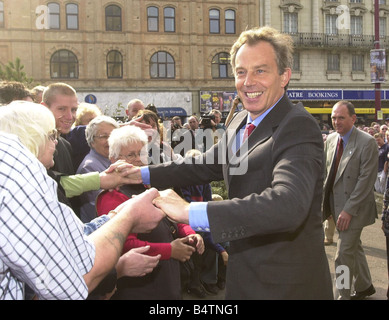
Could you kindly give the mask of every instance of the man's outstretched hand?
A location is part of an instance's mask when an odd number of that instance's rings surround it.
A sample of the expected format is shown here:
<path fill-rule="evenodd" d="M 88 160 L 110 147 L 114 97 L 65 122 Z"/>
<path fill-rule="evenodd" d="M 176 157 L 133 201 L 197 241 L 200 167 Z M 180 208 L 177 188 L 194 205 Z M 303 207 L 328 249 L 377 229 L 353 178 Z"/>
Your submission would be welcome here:
<path fill-rule="evenodd" d="M 155 206 L 159 208 L 167 214 L 168 218 L 174 222 L 186 224 L 189 224 L 189 203 L 180 197 L 177 193 L 170 189 L 164 191 L 160 191 L 160 197 L 155 198 L 153 202 Z"/>

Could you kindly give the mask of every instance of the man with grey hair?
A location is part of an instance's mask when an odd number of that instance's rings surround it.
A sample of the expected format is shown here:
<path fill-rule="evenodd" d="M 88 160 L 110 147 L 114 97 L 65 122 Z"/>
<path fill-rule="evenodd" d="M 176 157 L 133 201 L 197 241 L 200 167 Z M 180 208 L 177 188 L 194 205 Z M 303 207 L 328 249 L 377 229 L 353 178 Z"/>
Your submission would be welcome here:
<path fill-rule="evenodd" d="M 82 174 L 92 172 L 101 172 L 106 170 L 110 166 L 108 138 L 113 130 L 119 127 L 118 123 L 112 118 L 107 116 L 99 116 L 95 118 L 87 125 L 85 134 L 87 142 L 91 149 L 79 166 L 76 174 Z M 90 221 L 96 217 L 95 202 L 96 197 L 101 190 L 100 190 L 83 193 L 80 197 L 81 202 L 80 215 L 81 220 L 85 223 Z"/>
<path fill-rule="evenodd" d="M 139 111 L 145 109 L 144 103 L 141 100 L 137 99 L 133 99 L 128 103 L 126 113 L 128 117 L 128 121 L 130 121 L 132 120 L 134 116 L 136 116 Z"/>

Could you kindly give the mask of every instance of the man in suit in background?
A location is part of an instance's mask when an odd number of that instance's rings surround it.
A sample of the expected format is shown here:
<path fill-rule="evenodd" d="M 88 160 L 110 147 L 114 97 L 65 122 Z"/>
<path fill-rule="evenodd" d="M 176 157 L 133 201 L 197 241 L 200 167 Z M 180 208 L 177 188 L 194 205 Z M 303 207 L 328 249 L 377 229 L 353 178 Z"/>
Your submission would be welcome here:
<path fill-rule="evenodd" d="M 225 137 L 196 161 L 156 166 L 134 169 L 134 183 L 142 176 L 142 180 L 158 187 L 197 185 L 225 179 L 231 200 L 187 203 L 171 191 L 164 192 L 162 197 L 154 202 L 178 222 L 189 223 L 198 231 L 211 231 L 215 242 L 230 242 L 230 256 L 227 270 L 226 299 L 333 299 L 331 280 L 328 263 L 323 244 L 324 240 L 321 209 L 323 178 L 323 141 L 320 130 L 316 122 L 301 105 L 293 105 L 285 92 L 291 76 L 293 40 L 270 27 L 244 31 L 232 48 L 231 59 L 238 92 L 245 109 L 234 116 L 227 129 Z M 251 124 L 256 125 L 250 136 L 245 130 Z"/>
<path fill-rule="evenodd" d="M 340 101 L 333 106 L 332 115 L 333 126 L 336 132 L 328 136 L 325 147 L 326 161 L 326 177 L 324 185 L 324 194 L 323 211 L 324 219 L 332 215 L 339 233 L 335 263 L 335 268 L 337 275 L 336 290 L 338 299 L 363 299 L 375 293 L 365 255 L 362 246 L 360 238 L 363 228 L 374 223 L 377 216 L 377 212 L 374 194 L 374 184 L 377 176 L 378 158 L 377 143 L 373 137 L 357 129 L 354 125 L 357 119 L 354 107 L 349 101 Z M 351 295 L 352 278 L 355 277 L 354 288 L 356 292 Z M 347 267 L 349 275 L 340 271 Z"/>

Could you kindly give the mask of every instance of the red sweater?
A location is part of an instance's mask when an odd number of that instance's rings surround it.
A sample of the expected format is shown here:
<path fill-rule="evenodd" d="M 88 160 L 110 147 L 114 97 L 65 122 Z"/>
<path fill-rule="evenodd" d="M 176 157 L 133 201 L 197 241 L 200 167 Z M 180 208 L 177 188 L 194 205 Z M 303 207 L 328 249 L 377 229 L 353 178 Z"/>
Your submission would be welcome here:
<path fill-rule="evenodd" d="M 161 260 L 166 260 L 170 259 L 171 255 L 171 243 L 152 243 L 145 241 L 139 240 L 136 233 L 131 233 L 127 238 L 123 248 L 123 253 L 124 253 L 132 249 L 149 245 L 150 249 L 146 253 L 147 255 L 154 256 L 161 254 Z M 113 210 L 122 203 L 130 199 L 121 192 L 115 190 L 111 192 L 105 192 L 99 195 L 96 202 L 96 209 L 99 216 L 110 213 L 109 211 Z M 195 234 L 195 232 L 189 225 L 183 224 L 177 224 L 179 237 L 185 237 L 191 234 Z"/>

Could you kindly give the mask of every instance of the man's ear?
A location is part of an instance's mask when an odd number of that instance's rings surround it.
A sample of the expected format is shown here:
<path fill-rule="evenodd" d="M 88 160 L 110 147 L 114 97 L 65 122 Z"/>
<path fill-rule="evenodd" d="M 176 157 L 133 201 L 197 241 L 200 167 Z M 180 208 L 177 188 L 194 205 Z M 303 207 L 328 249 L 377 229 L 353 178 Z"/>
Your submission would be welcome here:
<path fill-rule="evenodd" d="M 282 87 L 284 88 L 289 84 L 291 77 L 292 72 L 290 68 L 286 68 L 283 74 L 281 75 L 282 79 Z"/>

